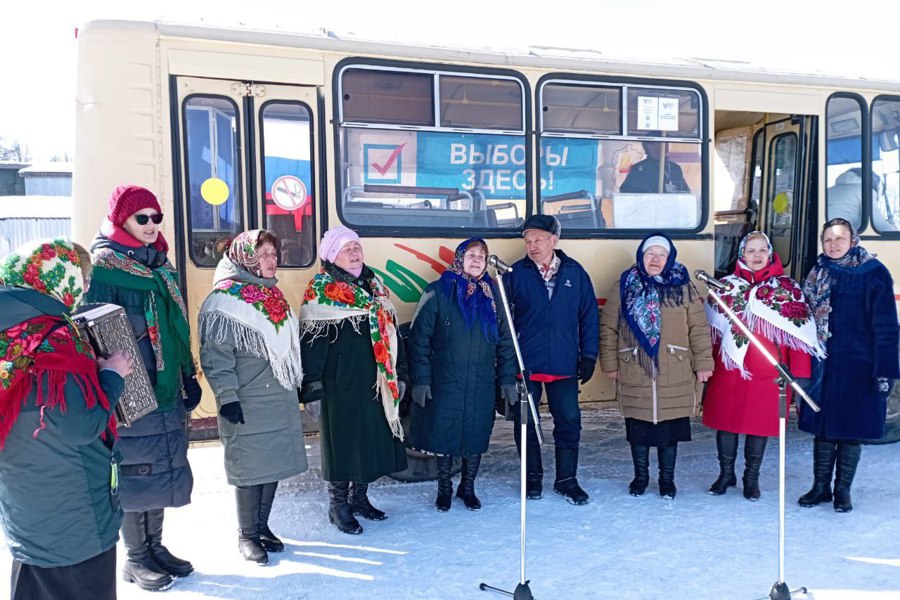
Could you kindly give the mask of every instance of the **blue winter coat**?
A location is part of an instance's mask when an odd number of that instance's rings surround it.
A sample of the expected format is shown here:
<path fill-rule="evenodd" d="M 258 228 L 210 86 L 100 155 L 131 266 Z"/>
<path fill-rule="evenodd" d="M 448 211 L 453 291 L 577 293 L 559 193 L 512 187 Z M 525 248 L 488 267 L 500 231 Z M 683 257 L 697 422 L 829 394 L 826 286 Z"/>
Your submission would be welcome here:
<path fill-rule="evenodd" d="M 571 377 L 576 375 L 580 359 L 585 358 L 596 360 L 599 353 L 599 312 L 592 282 L 583 267 L 560 250 L 555 250 L 561 261 L 552 300 L 548 295 L 545 283 L 535 263 L 527 256 L 513 264 L 513 271 L 503 277 L 506 288 L 525 368 L 532 373 Z"/>
<path fill-rule="evenodd" d="M 498 306 L 499 340 L 488 339 L 484 333 L 481 322 L 477 320 L 467 330 L 465 319 L 457 301 L 455 283 L 449 296 L 442 291 L 443 282 L 439 280 L 428 286 L 419 302 L 412 322 L 407 349 L 411 385 L 430 385 L 432 397 L 423 408 L 413 403 L 409 440 L 412 448 L 453 456 L 469 456 L 485 452 L 488 447 L 494 421 L 496 389 L 498 384 L 513 384 L 518 369 L 512 339 L 502 306 Z M 494 289 L 494 295 L 499 301 L 499 292 Z"/>
<path fill-rule="evenodd" d="M 886 413 L 886 395 L 878 392 L 875 378 L 897 379 L 900 375 L 898 360 L 898 322 L 891 275 L 879 260 L 871 260 L 848 272 L 843 272 L 834 278 L 831 288 L 831 312 L 829 318 L 830 337 L 827 342 L 827 359 L 815 365 L 810 396 L 821 405 L 821 412 L 816 413 L 801 404 L 799 426 L 801 430 L 831 439 L 877 439 L 883 437 Z"/>

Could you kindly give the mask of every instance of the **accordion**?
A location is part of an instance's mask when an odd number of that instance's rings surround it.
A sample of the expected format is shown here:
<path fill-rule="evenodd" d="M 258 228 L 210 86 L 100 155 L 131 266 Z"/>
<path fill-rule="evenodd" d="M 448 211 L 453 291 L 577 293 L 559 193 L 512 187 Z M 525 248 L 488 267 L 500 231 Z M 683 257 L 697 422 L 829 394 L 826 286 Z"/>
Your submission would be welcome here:
<path fill-rule="evenodd" d="M 106 358 L 116 351 L 123 351 L 132 358 L 132 371 L 125 379 L 125 386 L 116 408 L 117 423 L 129 428 L 136 420 L 154 411 L 158 405 L 150 380 L 136 344 L 134 333 L 124 309 L 116 304 L 86 304 L 72 318 L 83 338 L 89 341 L 98 356 Z"/>

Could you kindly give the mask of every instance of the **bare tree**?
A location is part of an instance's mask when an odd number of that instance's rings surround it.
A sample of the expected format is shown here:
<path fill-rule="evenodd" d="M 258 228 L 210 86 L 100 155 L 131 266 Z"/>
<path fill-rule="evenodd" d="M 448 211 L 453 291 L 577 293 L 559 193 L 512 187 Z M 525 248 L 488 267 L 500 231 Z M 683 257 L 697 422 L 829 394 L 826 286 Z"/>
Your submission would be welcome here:
<path fill-rule="evenodd" d="M 30 162 L 30 157 L 28 147 L 21 144 L 18 139 L 12 139 L 0 136 L 0 160 L 24 163 Z"/>

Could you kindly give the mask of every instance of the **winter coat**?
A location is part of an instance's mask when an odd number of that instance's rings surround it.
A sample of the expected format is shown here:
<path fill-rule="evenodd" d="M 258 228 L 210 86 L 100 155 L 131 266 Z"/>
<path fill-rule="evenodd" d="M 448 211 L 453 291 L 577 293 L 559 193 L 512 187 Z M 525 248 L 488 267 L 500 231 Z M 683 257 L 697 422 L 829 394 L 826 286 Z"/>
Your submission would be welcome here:
<path fill-rule="evenodd" d="M 714 429 L 735 433 L 762 436 L 777 436 L 779 432 L 779 412 L 778 403 L 779 389 L 775 382 L 778 377 L 777 371 L 756 347 L 751 345 L 744 358 L 744 366 L 751 376 L 750 380 L 743 379 L 738 369 L 726 370 L 721 362 L 718 344 L 713 348 L 713 354 L 716 359 L 714 373 L 706 385 L 703 404 L 703 424 Z M 808 379 L 811 375 L 811 356 L 804 351 L 784 346 L 778 346 L 761 335 L 757 335 L 770 354 L 787 366 L 794 377 Z M 791 390 L 787 389 L 786 410 L 791 400 Z"/>
<path fill-rule="evenodd" d="M 237 350 L 233 331 L 227 330 L 223 337 L 217 333 L 215 341 L 201 337 L 200 359 L 204 374 L 214 393 L 218 407 L 229 402 L 240 401 L 245 423 L 233 424 L 220 416 L 218 420 L 219 434 L 224 447 L 226 473 L 229 485 L 246 486 L 274 482 L 302 473 L 308 468 L 296 388 L 288 391 L 278 382 L 268 361 L 249 352 Z"/>
<path fill-rule="evenodd" d="M 659 364 L 657 378 L 653 380 L 638 359 L 639 347 L 624 321 L 620 319 L 620 284 L 617 280 L 610 292 L 600 320 L 600 367 L 605 372 L 618 371 L 617 398 L 624 417 L 655 423 L 695 415 L 697 406 L 695 371 L 714 369 L 709 328 L 702 300 L 688 301 L 689 291 L 686 285 L 683 294 L 685 301 L 681 306 L 661 305 L 661 326 L 658 359 Z"/>
<path fill-rule="evenodd" d="M 361 320 L 356 330 L 351 319 L 342 319 L 335 325 L 326 327 L 324 334 L 310 340 L 310 334 L 301 334 L 302 356 L 305 389 L 315 382 L 321 382 L 324 389 L 320 421 L 322 476 L 326 481 L 347 481 L 369 483 L 384 475 L 404 470 L 407 466 L 404 444 L 392 434 L 375 388 L 376 370 L 368 319 Z M 402 362 L 402 356 L 398 361 L 398 372 Z"/>
<path fill-rule="evenodd" d="M 455 284 L 449 296 L 442 291 L 442 282 L 438 280 L 427 287 L 417 307 L 410 330 L 408 352 L 411 385 L 429 385 L 432 397 L 423 408 L 413 402 L 409 441 L 413 448 L 450 456 L 469 456 L 487 451 L 494 421 L 497 384 L 513 384 L 518 369 L 512 339 L 502 306 L 498 307 L 499 340 L 489 340 L 484 334 L 481 323 L 477 319 L 469 329 L 458 303 Z M 500 294 L 494 289 L 495 298 Z"/>
<path fill-rule="evenodd" d="M 120 439 L 118 447 L 123 457 L 120 473 L 120 500 L 125 511 L 145 511 L 159 508 L 184 506 L 189 503 L 193 485 L 193 476 L 187 458 L 186 413 L 181 397 L 175 399 L 173 409 L 167 411 L 159 409 L 135 422 L 130 428 L 119 428 Z M 148 292 L 111 285 L 96 281 L 91 284 L 86 295 L 86 302 L 112 303 L 124 308 L 132 326 L 144 364 L 153 384 L 156 380 L 156 363 L 147 332 L 147 324 L 144 316 L 145 296 Z"/>
<path fill-rule="evenodd" d="M 513 270 L 503 277 L 515 327 L 525 368 L 533 373 L 570 377 L 577 375 L 580 358 L 596 360 L 598 353 L 598 308 L 593 286 L 589 276 L 580 264 L 557 248 L 556 252 L 561 262 L 553 295 L 549 299 L 545 283 L 535 263 L 527 256 L 513 264 Z"/>
<path fill-rule="evenodd" d="M 116 454 L 101 438 L 124 386 L 124 379 L 110 369 L 99 373 L 99 384 L 109 399 L 110 411 L 104 410 L 99 404 L 88 410 L 79 384 L 70 375 L 65 384 L 66 410 L 50 409 L 43 411 L 43 428 L 35 438 L 34 434 L 41 426 L 41 409 L 35 406 L 38 386 L 34 387 L 25 402 L 0 454 L 0 516 L 13 559 L 44 568 L 72 566 L 101 554 L 116 546 L 122 514 L 117 497 L 111 491 L 111 463 Z"/>
<path fill-rule="evenodd" d="M 875 378 L 900 379 L 900 365 L 898 361 L 898 321 L 891 275 L 881 262 L 874 258 L 856 268 L 853 275 L 844 275 L 831 286 L 829 325 L 831 336 L 827 341 L 827 359 L 815 366 L 810 394 L 822 409 L 818 414 L 801 404 L 798 426 L 801 430 L 830 439 L 878 439 L 884 435 L 887 396 L 878 391 Z"/>

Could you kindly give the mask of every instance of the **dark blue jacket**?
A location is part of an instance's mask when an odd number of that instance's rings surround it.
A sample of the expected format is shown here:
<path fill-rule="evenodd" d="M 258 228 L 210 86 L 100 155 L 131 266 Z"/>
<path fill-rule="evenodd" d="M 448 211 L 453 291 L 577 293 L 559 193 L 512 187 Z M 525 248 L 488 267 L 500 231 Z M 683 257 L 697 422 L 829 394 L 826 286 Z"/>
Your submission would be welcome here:
<path fill-rule="evenodd" d="M 900 378 L 900 365 L 898 361 L 898 323 L 891 276 L 885 266 L 877 260 L 871 260 L 854 270 L 833 279 L 831 289 L 830 337 L 827 342 L 827 359 L 814 365 L 810 396 L 820 404 L 822 410 L 818 414 L 802 405 L 798 425 L 801 430 L 830 439 L 880 439 L 884 434 L 887 395 L 878 392 L 876 378 L 881 377 L 894 380 Z"/>
<path fill-rule="evenodd" d="M 584 268 L 557 248 L 561 262 L 553 295 L 550 299 L 543 279 L 535 263 L 527 256 L 513 264 L 513 271 L 503 277 L 526 370 L 536 373 L 570 377 L 576 375 L 580 358 L 597 359 L 599 351 L 599 311 L 592 283 Z"/>
<path fill-rule="evenodd" d="M 487 451 L 494 421 L 496 388 L 498 384 L 513 384 L 518 370 L 512 340 L 502 306 L 497 305 L 499 340 L 488 339 L 483 332 L 481 320 L 477 318 L 471 328 L 467 328 L 465 318 L 456 299 L 455 284 L 450 297 L 442 291 L 443 281 L 438 280 L 427 287 L 419 302 L 412 322 L 407 349 L 411 385 L 430 385 L 432 397 L 423 408 L 414 403 L 411 408 L 412 419 L 408 440 L 413 448 L 453 456 L 469 456 Z M 495 288 L 492 295 L 499 301 L 499 293 Z"/>

